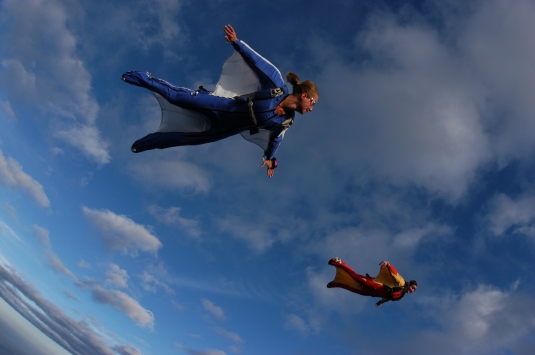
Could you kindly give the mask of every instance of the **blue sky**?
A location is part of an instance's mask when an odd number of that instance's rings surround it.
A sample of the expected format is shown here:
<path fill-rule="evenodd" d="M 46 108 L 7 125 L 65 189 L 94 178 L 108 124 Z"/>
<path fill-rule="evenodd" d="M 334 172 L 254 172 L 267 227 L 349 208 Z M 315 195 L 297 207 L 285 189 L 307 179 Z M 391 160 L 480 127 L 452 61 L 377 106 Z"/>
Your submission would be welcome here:
<path fill-rule="evenodd" d="M 60 354 L 59 346 L 73 354 L 177 354 L 196 355 L 251 354 L 530 354 L 535 344 L 535 281 L 532 270 L 535 253 L 535 66 L 535 3 L 531 1 L 338 1 L 305 3 L 294 1 L 182 1 L 176 0 L 93 2 L 70 0 L 1 0 L 0 13 L 0 354 Z M 214 88 L 224 61 L 232 54 L 221 29 L 230 22 L 240 38 L 282 70 L 316 82 L 321 96 L 313 112 L 296 118 L 277 154 L 280 166 L 271 180 L 260 167 L 262 151 L 238 136 L 208 145 L 130 153 L 133 141 L 157 129 L 160 117 L 158 103 L 148 91 L 122 83 L 119 76 L 127 70 L 145 70 L 180 86 Z M 418 280 L 418 292 L 376 309 L 374 299 L 326 287 L 336 271 L 326 261 L 339 256 L 358 272 L 376 274 L 381 260 L 390 260 L 405 278 Z"/>

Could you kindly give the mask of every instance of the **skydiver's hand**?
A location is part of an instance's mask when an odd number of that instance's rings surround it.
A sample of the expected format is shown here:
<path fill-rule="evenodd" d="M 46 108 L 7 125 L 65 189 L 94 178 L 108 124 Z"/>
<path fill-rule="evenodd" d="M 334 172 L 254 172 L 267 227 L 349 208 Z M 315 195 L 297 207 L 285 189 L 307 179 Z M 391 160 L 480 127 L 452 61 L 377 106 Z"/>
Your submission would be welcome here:
<path fill-rule="evenodd" d="M 385 259 L 384 261 L 380 261 L 382 262 L 378 265 L 383 266 L 387 266 L 391 264 L 387 261 Z"/>
<path fill-rule="evenodd" d="M 376 307 L 380 307 L 383 303 L 382 301 L 378 301 L 376 304 Z"/>
<path fill-rule="evenodd" d="M 272 160 L 267 159 L 262 163 L 261 168 L 265 166 L 267 167 L 267 173 L 268 177 L 273 177 L 274 173 L 274 169 Z"/>
<path fill-rule="evenodd" d="M 224 31 L 226 34 L 226 36 L 224 37 L 227 41 L 227 42 L 231 43 L 238 40 L 236 33 L 232 26 L 229 24 L 224 26 Z"/>

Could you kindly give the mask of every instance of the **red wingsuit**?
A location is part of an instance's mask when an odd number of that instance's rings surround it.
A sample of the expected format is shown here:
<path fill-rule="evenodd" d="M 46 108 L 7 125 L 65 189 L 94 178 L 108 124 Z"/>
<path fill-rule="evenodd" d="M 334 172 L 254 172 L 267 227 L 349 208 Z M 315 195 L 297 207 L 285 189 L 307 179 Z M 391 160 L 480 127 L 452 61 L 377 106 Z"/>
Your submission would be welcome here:
<path fill-rule="evenodd" d="M 346 264 L 339 258 L 333 258 L 327 263 L 336 267 L 336 275 L 333 281 L 329 282 L 327 285 L 328 288 L 339 287 L 361 295 L 375 297 L 380 297 L 383 299 L 378 304 L 389 301 L 396 301 L 402 298 L 405 294 L 402 292 L 405 281 L 393 266 L 388 263 L 381 265 L 381 269 L 377 277 L 370 277 L 367 273 L 365 276 L 355 273 L 353 269 Z"/>

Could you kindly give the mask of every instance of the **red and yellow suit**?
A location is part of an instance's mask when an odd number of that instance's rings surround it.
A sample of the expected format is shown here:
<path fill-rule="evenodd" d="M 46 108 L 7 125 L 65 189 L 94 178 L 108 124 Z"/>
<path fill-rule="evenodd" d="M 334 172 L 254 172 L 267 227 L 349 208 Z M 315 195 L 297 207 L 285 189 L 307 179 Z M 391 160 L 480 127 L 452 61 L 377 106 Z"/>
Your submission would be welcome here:
<path fill-rule="evenodd" d="M 339 287 L 361 295 L 382 298 L 381 304 L 388 301 L 396 301 L 400 299 L 404 296 L 403 289 L 405 285 L 405 281 L 402 276 L 398 273 L 394 266 L 388 263 L 381 263 L 381 268 L 379 273 L 375 278 L 368 275 L 362 275 L 355 273 L 353 269 L 346 264 L 339 258 L 333 258 L 327 263 L 336 267 L 336 274 L 334 280 L 328 283 L 326 287 L 330 288 Z"/>

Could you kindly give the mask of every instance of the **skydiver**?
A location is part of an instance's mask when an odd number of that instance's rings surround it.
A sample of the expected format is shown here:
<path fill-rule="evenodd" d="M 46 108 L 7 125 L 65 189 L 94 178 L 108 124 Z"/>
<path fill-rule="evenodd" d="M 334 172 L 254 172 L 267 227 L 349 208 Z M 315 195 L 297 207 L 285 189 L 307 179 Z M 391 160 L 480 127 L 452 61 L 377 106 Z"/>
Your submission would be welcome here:
<path fill-rule="evenodd" d="M 241 56 L 258 78 L 258 89 L 246 97 L 219 97 L 201 87 L 197 90 L 176 86 L 164 80 L 152 77 L 148 72 L 130 71 L 122 75 L 122 80 L 130 84 L 146 88 L 160 95 L 173 105 L 202 114 L 208 120 L 207 129 L 202 131 L 158 131 L 136 141 L 132 146 L 131 150 L 136 153 L 156 148 L 163 149 L 176 146 L 204 144 L 217 141 L 250 130 L 252 142 L 259 129 L 267 133 L 264 146 L 264 159 L 261 167 L 267 166 L 267 176 L 272 177 L 278 164 L 275 155 L 286 131 L 293 122 L 296 111 L 302 114 L 312 111 L 319 98 L 316 85 L 308 80 L 302 82 L 295 73 L 289 72 L 285 77 L 292 85 L 292 93 L 290 94 L 278 69 L 257 53 L 244 42 L 238 39 L 235 31 L 231 25 L 224 26 L 225 38 Z"/>
<path fill-rule="evenodd" d="M 327 263 L 336 267 L 336 274 L 335 279 L 327 284 L 328 288 L 339 287 L 361 295 L 375 297 L 381 297 L 382 299 L 376 303 L 377 308 L 387 301 L 398 301 L 407 294 L 412 294 L 418 287 L 416 280 L 410 280 L 407 284 L 405 281 L 393 266 L 387 260 L 380 263 L 381 268 L 377 277 L 370 277 L 367 273 L 365 276 L 355 273 L 353 269 L 346 264 L 339 258 L 333 258 Z"/>

